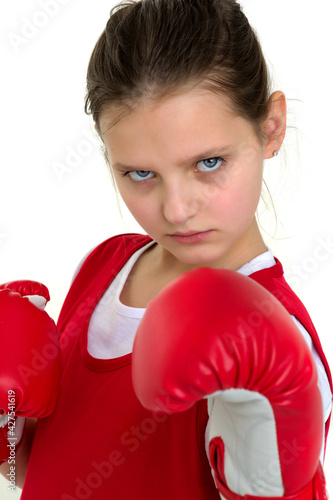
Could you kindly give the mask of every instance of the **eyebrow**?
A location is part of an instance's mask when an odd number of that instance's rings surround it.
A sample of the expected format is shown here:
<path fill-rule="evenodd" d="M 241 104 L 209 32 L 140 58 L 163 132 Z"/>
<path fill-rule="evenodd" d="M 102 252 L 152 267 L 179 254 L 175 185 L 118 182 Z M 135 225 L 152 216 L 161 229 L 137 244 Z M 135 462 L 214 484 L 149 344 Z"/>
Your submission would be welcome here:
<path fill-rule="evenodd" d="M 200 161 L 206 159 L 222 156 L 227 153 L 228 149 L 229 151 L 231 147 L 232 146 L 229 145 L 225 146 L 215 147 L 205 151 L 199 153 L 192 156 L 191 157 L 182 159 L 178 164 L 177 162 L 177 166 L 180 166 L 186 163 L 192 163 Z"/>
<path fill-rule="evenodd" d="M 228 144 L 227 146 L 217 147 L 198 153 L 190 157 L 181 159 L 176 165 L 180 167 L 185 164 L 189 164 L 196 163 L 205 159 L 223 156 L 232 147 Z M 147 167 L 143 168 L 139 166 L 133 166 L 127 165 L 117 162 L 113 164 L 112 163 L 112 167 L 124 170 L 143 171 L 147 170 Z"/>

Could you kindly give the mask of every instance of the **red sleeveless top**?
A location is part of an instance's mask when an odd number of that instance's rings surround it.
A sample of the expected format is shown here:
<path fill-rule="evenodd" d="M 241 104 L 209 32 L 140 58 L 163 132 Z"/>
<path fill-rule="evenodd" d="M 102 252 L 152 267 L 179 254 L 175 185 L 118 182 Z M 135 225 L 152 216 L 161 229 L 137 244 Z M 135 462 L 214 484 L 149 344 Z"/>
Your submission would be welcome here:
<path fill-rule="evenodd" d="M 110 238 L 100 245 L 88 256 L 70 288 L 59 317 L 58 326 L 61 337 L 63 364 L 62 386 L 56 410 L 49 417 L 39 420 L 31 452 L 26 479 L 21 500 L 75 500 L 79 499 L 102 500 L 106 499 L 125 500 L 183 500 L 189 498 L 193 500 L 221 499 L 215 486 L 205 449 L 205 431 L 208 418 L 206 401 L 200 402 L 184 413 L 167 416 L 157 411 L 151 413 L 142 407 L 134 394 L 131 378 L 131 354 L 107 360 L 93 358 L 87 351 L 87 336 L 89 321 L 96 305 L 115 277 L 134 252 L 152 240 L 146 235 L 126 234 Z M 290 313 L 296 316 L 310 334 L 332 384 L 328 365 L 317 334 L 306 309 L 284 280 L 282 264 L 276 259 L 276 266 L 252 274 L 251 278 L 260 283 L 279 299 Z"/>

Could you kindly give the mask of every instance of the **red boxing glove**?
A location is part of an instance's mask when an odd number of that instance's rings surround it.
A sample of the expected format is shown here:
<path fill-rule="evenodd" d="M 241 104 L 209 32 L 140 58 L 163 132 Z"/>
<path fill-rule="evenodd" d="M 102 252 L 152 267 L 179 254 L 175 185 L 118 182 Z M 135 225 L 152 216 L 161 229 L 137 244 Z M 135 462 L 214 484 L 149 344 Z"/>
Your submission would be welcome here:
<path fill-rule="evenodd" d="M 133 351 L 133 383 L 135 391 L 143 406 L 151 410 L 161 409 L 168 413 L 184 411 L 203 398 L 208 398 L 208 411 L 210 416 L 209 441 L 209 456 L 217 487 L 223 499 L 234 500 L 269 497 L 288 497 L 294 500 L 326 499 L 325 480 L 319 460 L 323 437 L 323 414 L 321 397 L 317 384 L 317 370 L 308 346 L 287 311 L 273 295 L 253 280 L 233 271 L 199 268 L 183 275 L 168 285 L 155 299 L 150 302 L 136 334 Z"/>
<path fill-rule="evenodd" d="M 41 283 L 33 281 L 23 280 L 18 280 L 16 281 L 8 282 L 4 284 L 0 285 L 0 290 L 9 290 L 15 292 L 19 294 L 23 297 L 27 297 L 32 303 L 41 309 L 44 309 L 47 303 L 50 299 L 49 291 L 45 285 Z"/>
<path fill-rule="evenodd" d="M 17 417 L 23 417 L 40 418 L 49 415 L 55 407 L 58 395 L 61 375 L 61 363 L 59 337 L 55 324 L 48 314 L 38 307 L 44 307 L 49 299 L 49 293 L 46 287 L 39 283 L 28 281 L 15 281 L 0 286 L 0 413 L 0 456 L 0 463 L 8 459 L 8 450 L 6 441 L 6 434 L 14 436 L 13 431 Z"/>

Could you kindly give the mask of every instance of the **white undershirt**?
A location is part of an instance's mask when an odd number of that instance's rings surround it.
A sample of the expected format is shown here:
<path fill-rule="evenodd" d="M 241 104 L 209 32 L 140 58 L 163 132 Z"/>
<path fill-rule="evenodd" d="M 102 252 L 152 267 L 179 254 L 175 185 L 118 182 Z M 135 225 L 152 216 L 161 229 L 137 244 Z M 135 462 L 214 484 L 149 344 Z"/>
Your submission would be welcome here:
<path fill-rule="evenodd" d="M 135 262 L 144 251 L 156 242 L 152 241 L 134 253 L 117 275 L 96 306 L 91 317 L 88 330 L 88 352 L 94 357 L 100 359 L 113 359 L 131 353 L 136 332 L 145 311 L 145 308 L 139 308 L 129 307 L 121 303 L 119 298 L 124 285 L 131 270 Z"/>
<path fill-rule="evenodd" d="M 88 351 L 91 356 L 100 359 L 114 359 L 131 353 L 136 332 L 144 313 L 145 309 L 126 306 L 120 302 L 120 295 L 129 274 L 134 264 L 142 253 L 156 242 L 152 241 L 134 253 L 117 275 L 95 308 L 90 320 L 88 331 Z M 332 396 L 325 369 L 314 346 L 310 335 L 296 318 L 291 316 L 308 345 L 313 355 L 318 370 L 319 386 L 323 401 L 324 421 L 326 421 L 331 411 Z M 247 276 L 255 272 L 274 266 L 276 262 L 270 249 L 240 268 L 237 272 Z"/>
<path fill-rule="evenodd" d="M 124 285 L 133 266 L 140 256 L 144 252 L 156 242 L 152 241 L 134 253 L 117 275 L 97 305 L 92 315 L 89 326 L 88 333 L 88 352 L 94 357 L 100 359 L 111 359 L 119 357 L 132 352 L 133 343 L 136 331 L 145 311 L 145 308 L 137 308 L 126 306 L 120 302 L 120 296 Z M 238 272 L 247 276 L 255 272 L 275 265 L 275 261 L 271 251 L 268 251 L 250 261 L 239 269 Z"/>

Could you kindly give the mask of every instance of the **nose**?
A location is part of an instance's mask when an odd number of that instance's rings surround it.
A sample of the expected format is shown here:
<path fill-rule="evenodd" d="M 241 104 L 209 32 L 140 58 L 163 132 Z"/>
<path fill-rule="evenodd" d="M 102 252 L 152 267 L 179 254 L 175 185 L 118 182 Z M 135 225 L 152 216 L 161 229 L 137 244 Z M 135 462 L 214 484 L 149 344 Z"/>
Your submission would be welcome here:
<path fill-rule="evenodd" d="M 182 183 L 178 181 L 169 186 L 165 186 L 162 195 L 162 208 L 164 216 L 170 224 L 181 226 L 189 219 L 195 216 L 202 206 L 202 202 L 200 193 L 198 187 L 194 187 L 192 183 Z"/>

